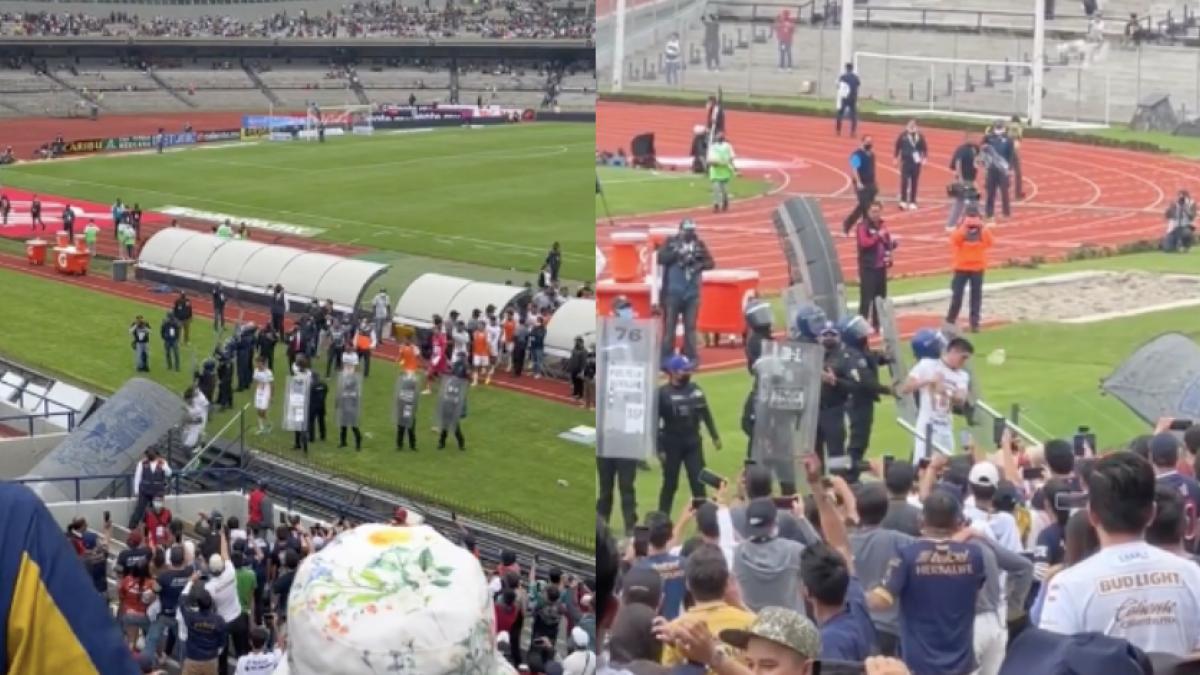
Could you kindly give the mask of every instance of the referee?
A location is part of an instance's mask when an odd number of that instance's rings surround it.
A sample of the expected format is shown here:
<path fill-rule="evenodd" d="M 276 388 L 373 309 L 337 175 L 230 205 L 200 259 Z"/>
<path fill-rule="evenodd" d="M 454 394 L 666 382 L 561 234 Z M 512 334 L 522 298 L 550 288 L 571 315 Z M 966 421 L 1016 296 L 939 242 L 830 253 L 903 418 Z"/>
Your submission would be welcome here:
<path fill-rule="evenodd" d="M 843 220 L 843 230 L 845 235 L 849 236 L 854 227 L 861 221 L 878 195 L 878 187 L 876 181 L 876 163 L 871 136 L 866 135 L 862 138 L 860 147 L 850 155 L 850 165 L 853 171 L 851 178 L 857 197 L 857 204 L 853 211 Z"/>

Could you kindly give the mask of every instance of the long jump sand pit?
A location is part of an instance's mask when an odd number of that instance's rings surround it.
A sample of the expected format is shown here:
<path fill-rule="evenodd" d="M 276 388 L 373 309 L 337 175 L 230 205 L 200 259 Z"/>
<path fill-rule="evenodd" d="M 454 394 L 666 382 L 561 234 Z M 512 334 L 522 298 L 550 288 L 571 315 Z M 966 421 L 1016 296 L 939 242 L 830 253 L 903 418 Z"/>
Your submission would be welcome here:
<path fill-rule="evenodd" d="M 983 314 L 985 319 L 1006 322 L 1042 322 L 1087 323 L 1183 307 L 1200 305 L 1200 276 L 1152 273 L 1140 271 L 1093 272 L 1002 284 L 984 285 Z M 902 300 L 897 303 L 904 313 L 944 315 L 949 302 L 949 292 L 925 294 L 911 302 Z M 964 306 L 960 316 L 965 319 L 967 301 L 964 297 Z"/>

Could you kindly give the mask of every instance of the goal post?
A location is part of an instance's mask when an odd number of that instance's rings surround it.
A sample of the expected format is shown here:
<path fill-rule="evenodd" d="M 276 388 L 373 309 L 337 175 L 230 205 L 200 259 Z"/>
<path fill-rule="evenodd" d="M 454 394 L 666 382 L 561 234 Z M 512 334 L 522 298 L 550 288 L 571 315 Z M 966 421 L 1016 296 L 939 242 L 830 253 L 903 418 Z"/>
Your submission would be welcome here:
<path fill-rule="evenodd" d="M 311 103 L 306 110 L 305 121 L 306 138 L 314 137 L 323 123 L 326 135 L 370 135 L 374 133 L 373 117 L 375 106 L 365 104 L 330 106 L 320 106 Z"/>
<path fill-rule="evenodd" d="M 1039 126 L 1064 129 L 1101 127 L 1109 124 L 1111 91 L 1110 73 L 1101 69 L 1091 69 L 1086 65 L 1041 66 L 1042 77 L 1035 78 L 1036 62 L 1010 59 L 967 59 L 857 51 L 852 62 L 861 81 L 860 99 L 876 101 L 890 108 L 884 114 L 992 119 L 1019 116 L 1027 122 L 1036 119 Z M 1034 94 L 1042 78 L 1041 97 Z"/>

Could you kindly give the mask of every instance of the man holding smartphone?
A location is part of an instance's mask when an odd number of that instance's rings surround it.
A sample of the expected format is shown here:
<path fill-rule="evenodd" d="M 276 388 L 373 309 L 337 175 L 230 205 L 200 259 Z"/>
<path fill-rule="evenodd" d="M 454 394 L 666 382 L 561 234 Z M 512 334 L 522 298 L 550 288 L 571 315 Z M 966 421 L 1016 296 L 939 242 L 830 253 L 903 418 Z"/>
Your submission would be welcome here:
<path fill-rule="evenodd" d="M 953 453 L 955 445 L 952 429 L 952 416 L 954 408 L 966 402 L 969 390 L 970 376 L 965 367 L 974 350 L 973 346 L 966 338 L 957 337 L 950 340 L 939 359 L 923 359 L 914 366 L 900 390 L 901 396 L 919 392 L 916 441 L 912 462 L 916 464 L 925 457 L 927 446 L 948 453 Z"/>

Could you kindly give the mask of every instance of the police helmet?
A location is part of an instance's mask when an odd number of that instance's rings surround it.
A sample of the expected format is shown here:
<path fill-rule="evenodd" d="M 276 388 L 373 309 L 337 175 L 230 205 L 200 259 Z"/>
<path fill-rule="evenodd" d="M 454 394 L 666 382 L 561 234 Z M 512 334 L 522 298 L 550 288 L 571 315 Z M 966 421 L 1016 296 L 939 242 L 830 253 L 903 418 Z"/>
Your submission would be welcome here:
<path fill-rule="evenodd" d="M 919 330 L 913 337 L 911 342 L 914 358 L 918 360 L 929 358 L 940 358 L 942 350 L 944 346 L 944 339 L 942 335 L 938 330 L 931 328 L 925 328 Z"/>
<path fill-rule="evenodd" d="M 841 338 L 841 332 L 838 324 L 833 321 L 826 320 L 820 327 L 818 334 L 820 338 L 834 337 Z"/>
<path fill-rule="evenodd" d="M 867 321 L 862 317 L 855 313 L 839 322 L 838 326 L 842 339 L 845 343 L 855 347 L 863 347 L 867 344 L 870 333 L 870 327 Z"/>
<path fill-rule="evenodd" d="M 805 304 L 800 306 L 794 314 L 793 329 L 796 335 L 803 339 L 810 341 L 816 341 L 820 330 L 828 321 L 826 314 L 820 307 L 814 304 Z"/>
<path fill-rule="evenodd" d="M 771 328 L 773 317 L 772 309 L 770 303 L 763 300 L 753 300 L 747 306 L 744 313 L 746 323 L 751 332 L 769 332 Z"/>
<path fill-rule="evenodd" d="M 692 362 L 685 355 L 675 355 L 668 358 L 663 364 L 663 370 L 670 374 L 686 373 L 691 371 L 693 366 Z"/>
<path fill-rule="evenodd" d="M 625 295 L 621 295 L 613 300 L 612 308 L 614 315 L 620 316 L 623 312 L 632 311 L 632 304 Z"/>

